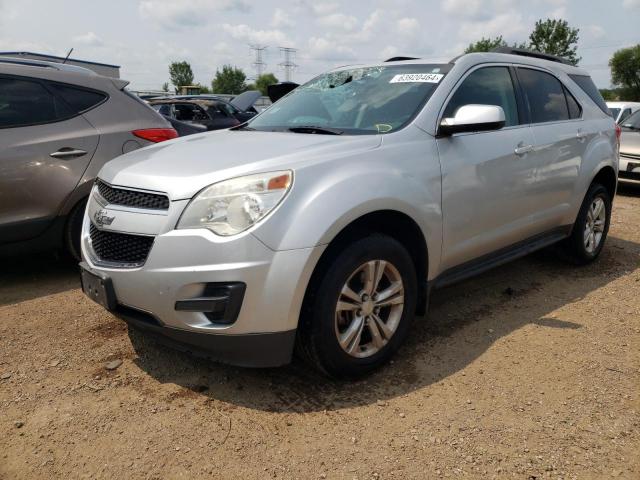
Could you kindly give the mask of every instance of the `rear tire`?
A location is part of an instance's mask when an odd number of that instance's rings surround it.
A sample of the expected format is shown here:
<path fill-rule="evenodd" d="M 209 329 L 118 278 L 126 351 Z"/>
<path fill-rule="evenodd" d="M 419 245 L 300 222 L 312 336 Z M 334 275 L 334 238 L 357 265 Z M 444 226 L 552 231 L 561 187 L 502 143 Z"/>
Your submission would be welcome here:
<path fill-rule="evenodd" d="M 406 338 L 415 313 L 417 293 L 417 280 L 413 261 L 404 246 L 390 236 L 373 234 L 352 242 L 329 258 L 325 269 L 321 266 L 314 274 L 308 288 L 301 314 L 298 336 L 298 350 L 307 362 L 326 375 L 337 378 L 353 378 L 362 376 L 378 368 L 389 360 Z"/>
<path fill-rule="evenodd" d="M 83 218 L 87 203 L 87 198 L 77 203 L 71 211 L 68 217 L 65 229 L 64 236 L 65 249 L 71 257 L 77 261 L 81 261 L 81 233 Z"/>
<path fill-rule="evenodd" d="M 593 261 L 600 255 L 607 236 L 610 223 L 612 201 L 608 190 L 602 184 L 594 183 L 590 187 L 585 197 L 572 230 L 571 236 L 561 243 L 561 251 L 566 259 L 578 265 L 584 265 Z"/>

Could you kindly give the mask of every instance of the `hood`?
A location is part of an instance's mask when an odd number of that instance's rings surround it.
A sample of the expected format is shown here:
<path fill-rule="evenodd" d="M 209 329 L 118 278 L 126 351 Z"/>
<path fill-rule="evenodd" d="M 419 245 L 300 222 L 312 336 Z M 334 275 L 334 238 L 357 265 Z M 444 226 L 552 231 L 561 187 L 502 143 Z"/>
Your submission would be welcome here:
<path fill-rule="evenodd" d="M 338 158 L 373 149 L 380 145 L 381 137 L 377 135 L 345 136 L 237 130 L 222 130 L 175 139 L 128 153 L 105 164 L 98 176 L 113 185 L 166 192 L 172 200 L 188 199 L 204 187 L 216 182 L 243 175 L 285 169 L 294 169 L 306 163 Z"/>
<path fill-rule="evenodd" d="M 247 91 L 233 98 L 230 103 L 237 108 L 242 111 L 246 111 L 252 107 L 255 103 L 262 95 L 260 91 L 251 90 L 253 91 Z"/>
<path fill-rule="evenodd" d="M 620 153 L 625 154 L 640 155 L 640 131 L 636 130 L 623 130 L 621 134 L 620 143 Z"/>

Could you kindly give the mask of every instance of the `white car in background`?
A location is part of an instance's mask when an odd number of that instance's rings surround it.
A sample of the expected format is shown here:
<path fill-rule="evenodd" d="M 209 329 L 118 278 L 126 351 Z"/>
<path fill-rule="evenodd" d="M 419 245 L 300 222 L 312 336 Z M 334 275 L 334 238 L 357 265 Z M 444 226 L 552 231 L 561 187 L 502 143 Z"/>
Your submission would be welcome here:
<path fill-rule="evenodd" d="M 632 114 L 639 110 L 640 110 L 640 102 L 606 102 L 607 106 L 611 112 L 613 117 L 615 121 L 619 124 L 626 119 Z"/>

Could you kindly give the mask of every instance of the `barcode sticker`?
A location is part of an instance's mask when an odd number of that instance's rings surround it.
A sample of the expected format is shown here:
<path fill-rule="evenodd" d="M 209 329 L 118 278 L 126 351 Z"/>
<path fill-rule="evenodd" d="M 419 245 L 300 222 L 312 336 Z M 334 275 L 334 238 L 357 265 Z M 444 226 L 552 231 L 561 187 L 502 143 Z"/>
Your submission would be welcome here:
<path fill-rule="evenodd" d="M 408 73 L 406 74 L 400 74 L 396 75 L 391 79 L 389 83 L 438 83 L 444 75 L 443 74 L 425 73 Z"/>

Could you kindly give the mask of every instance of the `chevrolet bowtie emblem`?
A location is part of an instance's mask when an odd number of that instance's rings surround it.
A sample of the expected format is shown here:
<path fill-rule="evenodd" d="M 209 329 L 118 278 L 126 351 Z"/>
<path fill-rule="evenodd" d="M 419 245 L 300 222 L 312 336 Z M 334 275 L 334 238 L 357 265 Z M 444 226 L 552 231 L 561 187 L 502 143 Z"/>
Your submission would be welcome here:
<path fill-rule="evenodd" d="M 109 225 L 114 221 L 115 217 L 116 216 L 108 216 L 106 210 L 101 209 L 94 213 L 94 222 L 99 226 Z"/>

